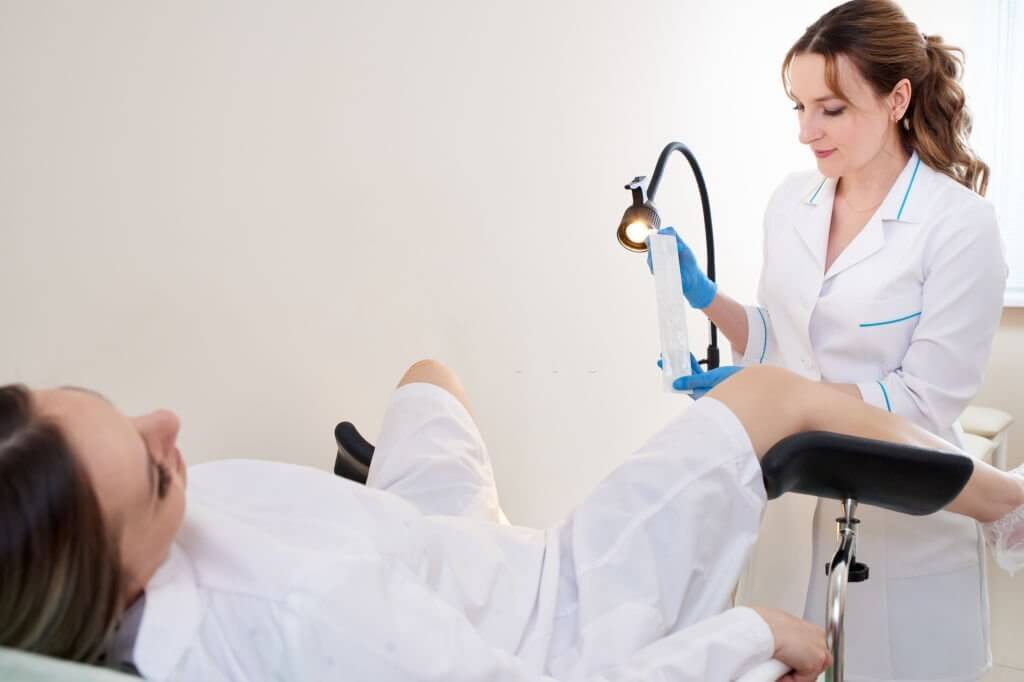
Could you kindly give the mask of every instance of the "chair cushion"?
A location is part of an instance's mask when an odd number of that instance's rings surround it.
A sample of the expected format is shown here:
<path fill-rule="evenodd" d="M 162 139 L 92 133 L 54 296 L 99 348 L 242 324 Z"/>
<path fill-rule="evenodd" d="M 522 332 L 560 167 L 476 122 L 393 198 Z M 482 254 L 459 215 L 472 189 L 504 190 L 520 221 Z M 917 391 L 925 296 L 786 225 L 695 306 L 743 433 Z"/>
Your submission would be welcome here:
<path fill-rule="evenodd" d="M 911 515 L 926 515 L 940 510 L 957 496 L 966 484 L 974 468 L 973 461 L 967 456 L 826 432 L 804 432 L 787 437 L 771 448 L 761 462 L 768 499 L 773 499 L 787 492 L 794 492 L 840 500 L 851 498 L 863 503 Z"/>

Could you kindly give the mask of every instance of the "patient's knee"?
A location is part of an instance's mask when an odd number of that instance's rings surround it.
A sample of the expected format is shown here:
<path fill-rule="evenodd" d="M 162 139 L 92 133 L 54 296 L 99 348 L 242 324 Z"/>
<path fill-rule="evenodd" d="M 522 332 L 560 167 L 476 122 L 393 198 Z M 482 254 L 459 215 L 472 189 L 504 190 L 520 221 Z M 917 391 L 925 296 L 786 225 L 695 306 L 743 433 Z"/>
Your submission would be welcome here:
<path fill-rule="evenodd" d="M 440 361 L 432 359 L 423 359 L 416 362 L 408 368 L 399 384 L 399 386 L 409 383 L 421 382 L 432 383 L 442 383 L 453 380 L 458 381 L 454 371 Z"/>
<path fill-rule="evenodd" d="M 807 404 L 809 400 L 813 400 L 814 389 L 810 381 L 788 370 L 775 366 L 759 365 L 745 368 L 712 390 L 709 395 L 723 401 L 735 410 L 740 408 L 747 414 L 760 419 L 770 419 L 792 432 L 806 430 L 806 418 L 809 411 Z"/>
<path fill-rule="evenodd" d="M 808 416 L 811 412 L 808 403 L 813 401 L 819 384 L 781 367 L 769 366 L 758 366 L 750 369 L 757 370 L 754 374 L 754 389 L 769 404 L 773 405 L 780 417 L 786 419 L 797 433 L 808 429 Z"/>
<path fill-rule="evenodd" d="M 437 359 L 426 358 L 418 361 L 412 364 L 407 371 L 407 374 L 415 372 L 422 373 L 455 373 L 446 365 Z"/>
<path fill-rule="evenodd" d="M 768 365 L 749 366 L 732 378 L 742 380 L 747 390 L 766 395 L 789 396 L 800 392 L 801 387 L 805 387 L 809 381 L 791 371 L 780 367 Z"/>
<path fill-rule="evenodd" d="M 463 386 L 456 373 L 442 362 L 432 359 L 423 359 L 413 364 L 406 372 L 399 383 L 399 387 L 412 383 L 428 383 L 441 387 L 453 395 L 465 405 L 467 402 Z"/>

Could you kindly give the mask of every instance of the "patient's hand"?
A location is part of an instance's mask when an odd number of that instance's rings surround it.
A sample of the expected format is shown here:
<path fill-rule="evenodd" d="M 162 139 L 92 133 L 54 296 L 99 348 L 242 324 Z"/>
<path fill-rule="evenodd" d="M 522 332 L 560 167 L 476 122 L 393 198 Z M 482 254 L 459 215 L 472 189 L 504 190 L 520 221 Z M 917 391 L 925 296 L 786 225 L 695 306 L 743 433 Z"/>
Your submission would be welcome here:
<path fill-rule="evenodd" d="M 831 654 L 826 644 L 825 632 L 822 628 L 792 616 L 782 610 L 764 607 L 754 607 L 755 612 L 770 626 L 775 642 L 774 658 L 791 667 L 794 671 L 780 679 L 793 682 L 814 682 L 822 672 L 832 664 Z"/>

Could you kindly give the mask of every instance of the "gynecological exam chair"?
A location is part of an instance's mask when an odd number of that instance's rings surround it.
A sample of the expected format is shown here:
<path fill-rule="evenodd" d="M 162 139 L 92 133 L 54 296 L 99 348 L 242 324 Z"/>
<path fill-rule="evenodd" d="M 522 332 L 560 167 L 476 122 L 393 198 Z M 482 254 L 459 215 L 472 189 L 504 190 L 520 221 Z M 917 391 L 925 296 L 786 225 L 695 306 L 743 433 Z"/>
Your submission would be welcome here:
<path fill-rule="evenodd" d="M 824 675 L 825 682 L 841 682 L 844 678 L 844 651 L 843 622 L 848 584 L 870 579 L 870 567 L 857 559 L 856 544 L 858 520 L 855 515 L 858 504 L 866 504 L 912 515 L 927 515 L 941 510 L 956 497 L 966 484 L 973 470 L 973 461 L 968 457 L 826 432 L 807 432 L 788 437 L 773 447 L 762 460 L 763 477 L 768 499 L 774 499 L 786 493 L 799 493 L 838 500 L 843 503 L 844 514 L 837 519 L 838 545 L 831 561 L 822 568 L 829 577 L 825 634 L 835 663 Z M 335 474 L 365 483 L 374 448 L 350 422 L 342 422 L 334 429 L 338 450 L 335 462 Z M 770 661 L 749 672 L 739 682 L 772 682 L 787 673 L 788 669 L 777 661 Z"/>

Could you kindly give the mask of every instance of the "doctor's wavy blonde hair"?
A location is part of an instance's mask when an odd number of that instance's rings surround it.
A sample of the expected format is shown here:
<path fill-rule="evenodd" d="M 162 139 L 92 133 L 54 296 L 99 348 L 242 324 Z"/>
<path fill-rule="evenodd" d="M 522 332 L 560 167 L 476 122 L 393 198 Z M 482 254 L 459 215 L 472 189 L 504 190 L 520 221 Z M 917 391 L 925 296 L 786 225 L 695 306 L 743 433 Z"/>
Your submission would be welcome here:
<path fill-rule="evenodd" d="M 812 24 L 786 54 L 782 67 L 783 84 L 790 96 L 789 70 L 794 56 L 809 53 L 823 55 L 826 66 L 826 81 L 833 93 L 845 99 L 838 82 L 837 56 L 843 55 L 851 61 L 879 96 L 887 96 L 901 79 L 906 78 L 911 82 L 911 100 L 899 130 L 904 146 L 915 151 L 927 165 L 982 195 L 986 193 L 990 168 L 974 154 L 968 142 L 972 126 L 964 92 L 959 82 L 963 72 L 964 54 L 962 49 L 946 44 L 940 36 L 925 36 L 892 0 L 851 0 L 829 11 Z"/>
<path fill-rule="evenodd" d="M 120 568 L 117 534 L 106 529 L 97 498 L 87 475 L 56 424 L 39 416 L 34 409 L 30 391 L 22 385 L 0 386 L 0 646 L 87 663 L 99 663 L 122 611 L 122 572 Z"/>

